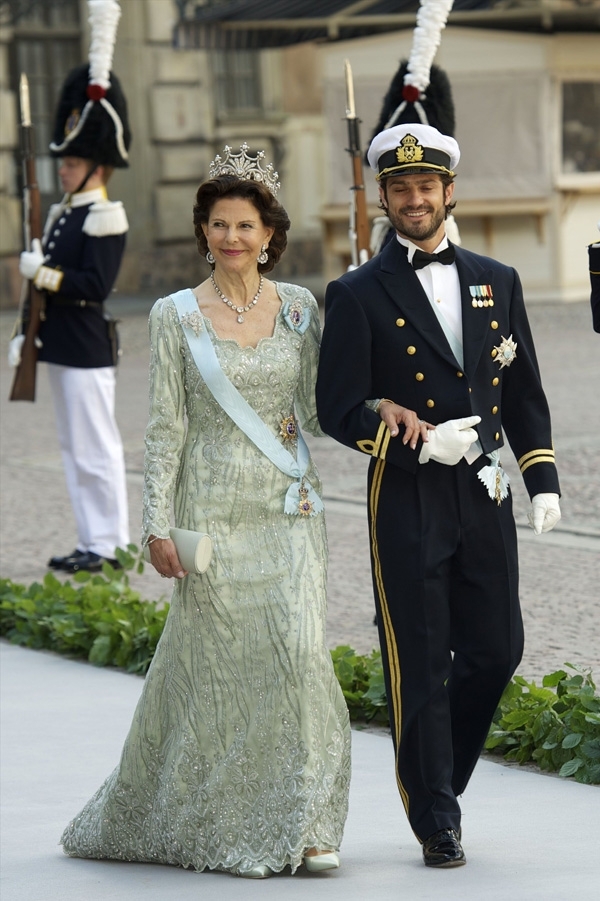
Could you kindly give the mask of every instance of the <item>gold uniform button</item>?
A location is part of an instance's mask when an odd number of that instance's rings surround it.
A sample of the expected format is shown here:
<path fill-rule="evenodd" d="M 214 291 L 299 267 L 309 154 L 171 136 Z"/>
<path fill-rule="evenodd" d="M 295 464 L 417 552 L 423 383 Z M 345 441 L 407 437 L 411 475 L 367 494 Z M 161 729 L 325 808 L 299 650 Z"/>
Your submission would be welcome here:
<path fill-rule="evenodd" d="M 456 375 L 458 376 L 456 377 L 462 378 L 463 376 L 463 372 L 459 371 L 457 371 Z"/>
<path fill-rule="evenodd" d="M 428 399 L 426 403 L 426 404 L 428 408 L 432 408 L 436 405 L 435 404 L 434 400 L 430 399 Z"/>
<path fill-rule="evenodd" d="M 416 352 L 416 347 L 415 347 L 411 345 L 407 347 L 407 353 L 410 355 L 414 355 Z"/>
<path fill-rule="evenodd" d="M 497 386 L 499 383 L 499 379 L 500 378 L 496 377 L 492 380 L 492 385 L 495 386 Z"/>
<path fill-rule="evenodd" d="M 418 381 L 423 381 L 425 377 L 423 373 L 419 372 L 417 372 L 415 376 L 415 379 Z"/>
<path fill-rule="evenodd" d="M 405 320 L 402 318 L 398 318 L 396 321 L 396 326 L 400 327 L 404 327 L 406 323 L 405 324 Z"/>
<path fill-rule="evenodd" d="M 494 405 L 491 409 L 492 414 L 497 414 L 498 410 L 498 406 Z"/>
<path fill-rule="evenodd" d="M 499 326 L 497 321 L 493 320 L 490 324 L 491 328 L 495 330 L 498 329 Z"/>
<path fill-rule="evenodd" d="M 498 432 L 496 432 L 494 438 L 495 436 L 495 440 L 498 440 L 500 437 L 500 433 Z"/>
<path fill-rule="evenodd" d="M 491 357 L 494 358 L 497 356 L 498 351 L 494 348 L 490 353 Z"/>

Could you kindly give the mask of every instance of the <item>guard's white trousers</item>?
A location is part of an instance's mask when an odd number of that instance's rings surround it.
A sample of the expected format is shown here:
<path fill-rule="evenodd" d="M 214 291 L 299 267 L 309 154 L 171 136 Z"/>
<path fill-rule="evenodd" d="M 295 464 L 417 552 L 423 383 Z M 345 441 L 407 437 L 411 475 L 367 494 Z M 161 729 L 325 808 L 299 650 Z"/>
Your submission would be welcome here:
<path fill-rule="evenodd" d="M 56 416 L 58 434 L 68 490 L 76 521 L 78 535 L 77 548 L 84 552 L 91 551 L 104 557 L 114 558 L 116 546 L 125 548 L 129 542 L 128 514 L 124 457 L 122 443 L 115 417 L 115 367 L 77 368 L 48 363 L 48 369 Z"/>

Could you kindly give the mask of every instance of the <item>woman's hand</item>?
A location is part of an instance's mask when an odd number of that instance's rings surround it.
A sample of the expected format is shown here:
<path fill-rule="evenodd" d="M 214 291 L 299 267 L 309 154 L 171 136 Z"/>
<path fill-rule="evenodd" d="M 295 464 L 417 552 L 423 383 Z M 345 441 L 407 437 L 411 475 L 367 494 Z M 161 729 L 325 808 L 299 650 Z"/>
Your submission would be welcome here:
<path fill-rule="evenodd" d="M 393 438 L 399 434 L 398 424 L 404 424 L 405 430 L 402 441 L 404 445 L 410 443 L 411 449 L 415 450 L 419 436 L 424 442 L 428 441 L 427 430 L 434 430 L 435 426 L 423 420 L 419 420 L 415 412 L 388 400 L 384 400 L 380 404 L 378 410 L 382 419 L 388 427 Z"/>
<path fill-rule="evenodd" d="M 172 539 L 160 539 L 150 535 L 148 544 L 152 565 L 162 577 L 182 579 L 189 573 L 183 569 L 179 560 L 176 548 Z"/>

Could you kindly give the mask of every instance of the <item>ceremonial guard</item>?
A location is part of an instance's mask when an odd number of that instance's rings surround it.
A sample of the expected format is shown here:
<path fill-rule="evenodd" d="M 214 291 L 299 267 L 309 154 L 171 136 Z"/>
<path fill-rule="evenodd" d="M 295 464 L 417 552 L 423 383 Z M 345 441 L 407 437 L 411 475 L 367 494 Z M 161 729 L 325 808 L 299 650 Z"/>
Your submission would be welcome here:
<path fill-rule="evenodd" d="M 508 480 L 498 457 L 506 433 L 532 500 L 530 520 L 536 534 L 549 529 L 559 520 L 559 490 L 548 407 L 542 386 L 518 275 L 512 268 L 449 243 L 444 224 L 451 207 L 459 148 L 456 141 L 428 125 L 408 123 L 383 130 L 371 143 L 367 159 L 377 174 L 381 204 L 397 234 L 375 258 L 328 285 L 317 392 L 318 413 L 322 428 L 337 440 L 372 457 L 367 485 L 373 582 L 396 762 L 397 784 L 414 833 L 422 844 L 425 865 L 448 868 L 466 863 L 461 841 L 459 796 L 464 791 L 484 743 L 497 702 L 522 657 L 523 633 L 518 594 L 517 540 Z M 406 405 L 435 428 L 415 448 L 403 443 L 397 404 Z"/>
<path fill-rule="evenodd" d="M 106 185 L 114 168 L 128 166 L 129 131 L 125 98 L 110 64 L 120 9 L 115 0 L 103 0 L 90 5 L 92 32 L 90 62 L 73 70 L 66 79 L 59 102 L 50 153 L 61 160 L 59 175 L 65 197 L 50 209 L 41 244 L 34 240 L 31 251 L 21 254 L 20 270 L 44 294 L 45 307 L 38 336 L 39 360 L 47 364 L 67 485 L 77 525 L 77 546 L 70 555 L 51 557 L 48 566 L 66 571 L 100 570 L 105 560 L 118 567 L 114 550 L 129 543 L 127 500 L 123 448 L 115 417 L 115 380 L 118 351 L 115 323 L 104 310 L 104 302 L 115 284 L 124 250 L 128 223 L 122 202 L 107 199 Z"/>

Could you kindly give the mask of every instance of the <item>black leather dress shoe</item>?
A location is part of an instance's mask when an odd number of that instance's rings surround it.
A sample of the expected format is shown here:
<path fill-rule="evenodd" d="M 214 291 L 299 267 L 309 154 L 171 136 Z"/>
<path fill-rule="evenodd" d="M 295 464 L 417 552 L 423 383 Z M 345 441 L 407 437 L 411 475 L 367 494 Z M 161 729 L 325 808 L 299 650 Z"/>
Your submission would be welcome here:
<path fill-rule="evenodd" d="M 102 567 L 105 562 L 109 563 L 115 570 L 122 568 L 117 559 L 103 557 L 93 552 L 89 551 L 65 563 L 62 568 L 66 571 L 72 573 L 84 570 L 91 572 L 98 572 L 102 570 Z"/>
<path fill-rule="evenodd" d="M 70 554 L 63 556 L 55 556 L 51 557 L 47 564 L 48 567 L 55 569 L 63 569 L 68 564 L 75 561 L 79 558 L 85 556 L 85 552 L 75 549 Z"/>
<path fill-rule="evenodd" d="M 433 833 L 423 844 L 423 856 L 425 865 L 429 867 L 448 868 L 466 864 L 466 858 L 457 831 L 451 828 L 446 828 Z"/>

